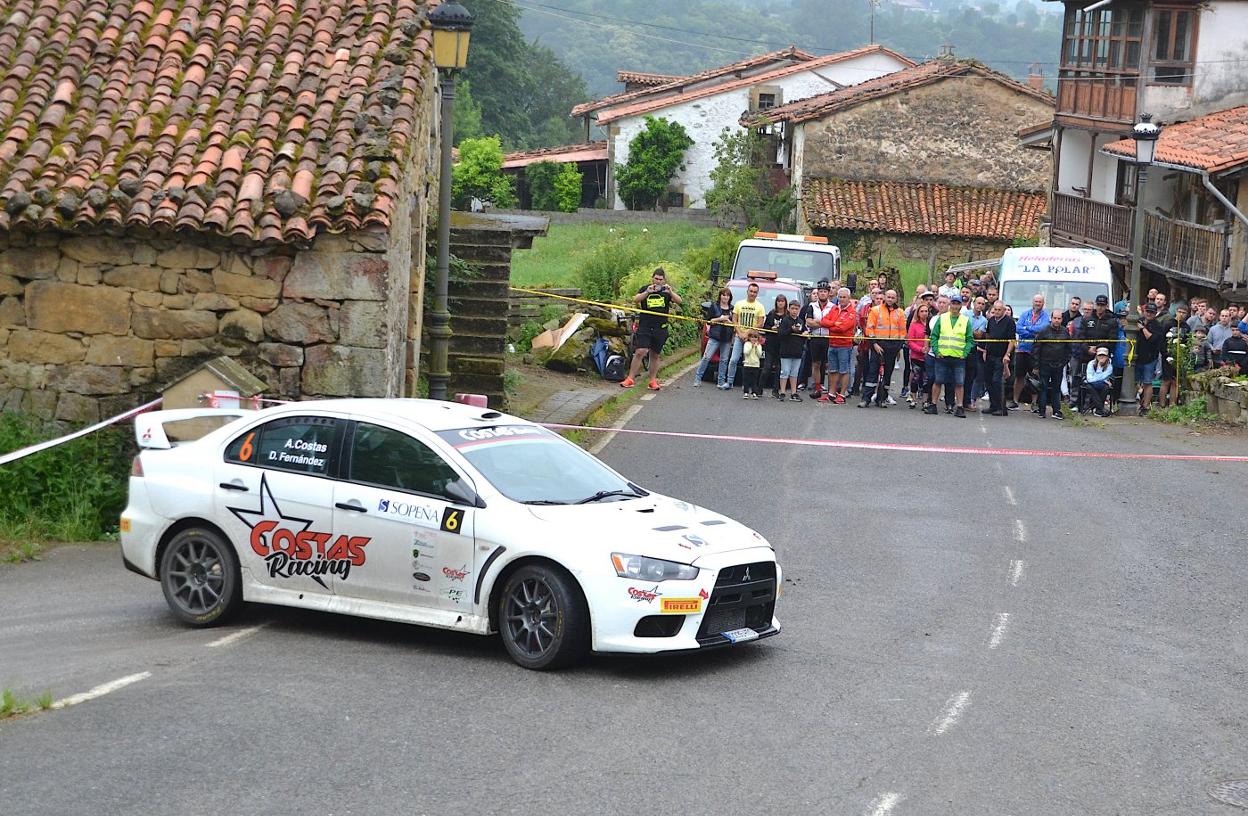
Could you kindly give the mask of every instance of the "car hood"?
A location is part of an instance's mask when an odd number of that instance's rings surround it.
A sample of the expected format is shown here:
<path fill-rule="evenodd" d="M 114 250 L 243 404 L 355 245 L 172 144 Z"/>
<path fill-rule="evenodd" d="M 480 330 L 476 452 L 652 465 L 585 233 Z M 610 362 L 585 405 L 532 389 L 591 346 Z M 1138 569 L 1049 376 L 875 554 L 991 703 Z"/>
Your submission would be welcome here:
<path fill-rule="evenodd" d="M 557 525 L 576 535 L 592 532 L 596 541 L 617 551 L 693 564 L 702 557 L 740 549 L 770 546 L 763 536 L 736 521 L 702 507 L 651 492 L 647 497 L 622 501 L 607 501 L 583 505 L 553 506 L 529 506 L 533 515 L 545 522 Z"/>

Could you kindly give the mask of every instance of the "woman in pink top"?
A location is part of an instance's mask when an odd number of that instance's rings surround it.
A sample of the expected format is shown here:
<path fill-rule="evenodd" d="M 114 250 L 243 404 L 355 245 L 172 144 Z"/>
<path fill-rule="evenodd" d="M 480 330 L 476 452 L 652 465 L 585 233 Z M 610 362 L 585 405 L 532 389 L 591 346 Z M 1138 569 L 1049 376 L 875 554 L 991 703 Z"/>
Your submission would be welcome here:
<path fill-rule="evenodd" d="M 907 336 L 911 372 L 907 400 L 910 408 L 915 408 L 916 404 L 913 394 L 922 392 L 924 384 L 925 354 L 927 346 L 928 326 L 931 315 L 931 306 L 927 303 L 922 303 L 912 311 Z"/>

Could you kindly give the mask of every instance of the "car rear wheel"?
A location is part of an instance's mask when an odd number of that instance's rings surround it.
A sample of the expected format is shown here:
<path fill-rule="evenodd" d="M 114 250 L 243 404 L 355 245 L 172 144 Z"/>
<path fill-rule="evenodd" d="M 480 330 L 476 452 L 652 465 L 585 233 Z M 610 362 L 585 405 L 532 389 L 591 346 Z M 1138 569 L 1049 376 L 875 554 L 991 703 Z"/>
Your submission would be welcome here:
<path fill-rule="evenodd" d="M 555 568 L 541 565 L 525 565 L 507 577 L 500 597 L 498 617 L 502 639 L 511 658 L 519 665 L 528 669 L 543 670 L 565 667 L 580 661 L 589 650 L 589 622 L 587 608 L 578 588 L 567 574 Z"/>
<path fill-rule="evenodd" d="M 179 532 L 167 545 L 161 559 L 160 578 L 166 600 L 176 617 L 185 623 L 197 626 L 209 626 L 223 621 L 236 612 L 241 603 L 241 584 L 237 559 L 232 546 L 213 530 L 194 527 Z"/>

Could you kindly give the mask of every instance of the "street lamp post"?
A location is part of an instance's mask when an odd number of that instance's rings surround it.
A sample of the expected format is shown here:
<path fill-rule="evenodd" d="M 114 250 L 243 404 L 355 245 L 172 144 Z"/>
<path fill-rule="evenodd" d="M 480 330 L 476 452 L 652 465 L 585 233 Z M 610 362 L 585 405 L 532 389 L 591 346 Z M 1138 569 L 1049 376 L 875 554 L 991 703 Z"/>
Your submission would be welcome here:
<path fill-rule="evenodd" d="M 1135 124 L 1132 131 L 1135 142 L 1135 160 L 1137 168 L 1136 198 L 1133 222 L 1133 240 L 1129 294 L 1127 298 L 1128 315 L 1125 336 L 1128 343 L 1128 360 L 1134 351 L 1139 331 L 1140 312 L 1138 299 L 1141 288 L 1141 261 L 1144 243 L 1144 193 L 1149 168 L 1154 159 L 1156 145 L 1162 128 L 1153 122 L 1150 114 L 1142 114 L 1140 122 Z M 1123 371 L 1123 385 L 1119 413 L 1125 415 L 1136 415 L 1138 411 L 1137 388 L 1133 362 L 1128 362 Z"/>
<path fill-rule="evenodd" d="M 430 314 L 429 333 L 431 344 L 428 380 L 430 399 L 447 400 L 449 373 L 449 342 L 452 335 L 448 302 L 449 278 L 450 209 L 455 74 L 465 66 L 473 17 L 463 6 L 453 1 L 441 4 L 429 15 L 433 44 L 433 61 L 438 71 L 440 83 L 440 165 L 435 293 L 433 310 Z"/>

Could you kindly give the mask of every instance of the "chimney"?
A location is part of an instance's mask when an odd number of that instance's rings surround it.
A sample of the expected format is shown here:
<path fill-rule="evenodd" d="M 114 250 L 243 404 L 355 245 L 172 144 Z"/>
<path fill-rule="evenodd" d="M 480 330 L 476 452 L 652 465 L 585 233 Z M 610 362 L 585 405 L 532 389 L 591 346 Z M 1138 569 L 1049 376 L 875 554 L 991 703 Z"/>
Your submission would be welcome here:
<path fill-rule="evenodd" d="M 1029 66 L 1029 73 L 1027 81 L 1029 86 L 1038 91 L 1043 91 L 1045 78 L 1042 66 L 1038 63 L 1034 63 Z"/>
<path fill-rule="evenodd" d="M 938 58 L 940 59 L 951 60 L 955 59 L 954 48 L 954 44 L 946 43 L 940 46 L 940 52 Z"/>

